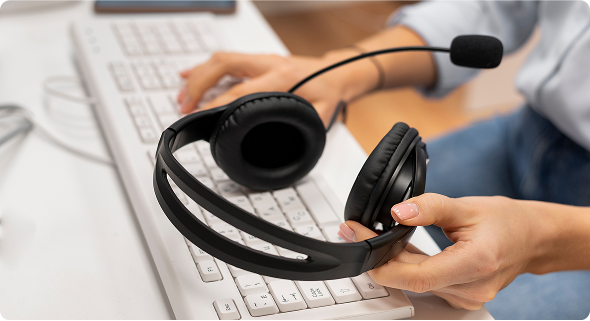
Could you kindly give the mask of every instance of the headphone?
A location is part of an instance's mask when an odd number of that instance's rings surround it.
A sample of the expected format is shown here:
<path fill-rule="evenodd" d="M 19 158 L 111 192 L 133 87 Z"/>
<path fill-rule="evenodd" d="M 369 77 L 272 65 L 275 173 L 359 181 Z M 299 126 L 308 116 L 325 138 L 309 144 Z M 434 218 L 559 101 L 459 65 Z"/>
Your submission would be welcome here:
<path fill-rule="evenodd" d="M 246 95 L 226 105 L 186 116 L 173 124 L 163 132 L 158 145 L 154 173 L 154 188 L 157 199 L 165 214 L 185 238 L 209 254 L 227 263 L 255 273 L 284 279 L 301 280 L 327 280 L 355 276 L 385 264 L 404 249 L 416 228 L 395 223 L 389 211 L 393 205 L 424 193 L 428 154 L 417 130 L 403 123 L 396 123 L 368 157 L 350 191 L 344 213 L 345 219 L 359 222 L 370 229 L 380 222 L 384 232 L 371 239 L 354 243 L 331 243 L 313 239 L 282 228 L 264 220 L 227 201 L 197 180 L 174 158 L 173 153 L 185 145 L 201 140 L 208 141 L 215 161 L 233 181 L 255 190 L 271 190 L 289 186 L 309 173 L 321 156 L 326 140 L 324 125 L 312 105 L 304 99 L 292 93 L 300 86 L 322 73 L 353 61 L 376 55 L 401 51 L 429 51 L 450 52 L 452 62 L 458 65 L 479 68 L 493 68 L 499 65 L 503 50 L 501 42 L 492 36 L 458 36 L 452 43 L 450 49 L 433 47 L 411 47 L 391 48 L 362 54 L 327 67 L 302 80 L 287 92 L 265 92 Z M 219 234 L 193 215 L 177 197 L 168 180 L 168 176 L 188 196 L 205 209 L 227 223 L 244 232 L 278 246 L 307 255 L 304 260 L 276 256 L 252 249 Z"/>

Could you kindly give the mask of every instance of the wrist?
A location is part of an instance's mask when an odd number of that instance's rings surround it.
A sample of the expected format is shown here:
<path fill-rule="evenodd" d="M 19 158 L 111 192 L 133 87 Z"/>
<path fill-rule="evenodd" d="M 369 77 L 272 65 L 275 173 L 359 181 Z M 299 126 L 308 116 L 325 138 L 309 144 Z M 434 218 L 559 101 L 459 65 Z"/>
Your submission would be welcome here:
<path fill-rule="evenodd" d="M 536 274 L 542 274 L 559 271 L 581 269 L 590 269 L 590 212 L 588 208 L 542 202 L 528 201 L 535 223 L 532 230 L 533 238 L 533 254 L 524 272 L 528 272 Z"/>
<path fill-rule="evenodd" d="M 331 77 L 331 81 L 338 87 L 343 101 L 350 101 L 358 97 L 375 89 L 379 82 L 379 71 L 369 59 L 361 59 L 334 69 L 326 73 Z M 353 47 L 327 51 L 321 58 L 326 66 L 336 63 L 363 53 L 362 49 Z"/>

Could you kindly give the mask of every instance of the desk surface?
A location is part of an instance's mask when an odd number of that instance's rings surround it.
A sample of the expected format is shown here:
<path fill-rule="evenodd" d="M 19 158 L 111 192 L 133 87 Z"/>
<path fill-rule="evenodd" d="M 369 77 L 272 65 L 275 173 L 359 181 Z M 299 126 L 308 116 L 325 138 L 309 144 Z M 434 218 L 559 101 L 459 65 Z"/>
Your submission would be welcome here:
<path fill-rule="evenodd" d="M 8 319 L 169 319 L 173 316 L 150 255 L 115 168 L 87 161 L 58 148 L 36 133 L 30 133 L 0 147 L 0 210 L 4 211 L 0 225 L 0 313 Z M 53 75 L 76 75 L 68 31 L 69 23 L 74 19 L 93 16 L 92 2 L 68 2 L 56 6 L 22 12 L 0 12 L 0 103 L 16 103 L 30 109 L 47 125 L 73 145 L 96 154 L 109 156 L 90 107 L 46 96 L 42 89 L 43 81 Z M 455 310 L 433 295 L 407 293 L 416 308 L 416 318 L 486 319 L 491 317 L 485 309 L 474 311 Z M 438 249 L 422 229 L 414 238 L 416 244 L 430 254 Z M 337 139 L 351 139 L 347 131 L 342 126 L 341 133 L 332 134 Z M 71 86 L 64 89 L 73 92 L 80 89 Z"/>

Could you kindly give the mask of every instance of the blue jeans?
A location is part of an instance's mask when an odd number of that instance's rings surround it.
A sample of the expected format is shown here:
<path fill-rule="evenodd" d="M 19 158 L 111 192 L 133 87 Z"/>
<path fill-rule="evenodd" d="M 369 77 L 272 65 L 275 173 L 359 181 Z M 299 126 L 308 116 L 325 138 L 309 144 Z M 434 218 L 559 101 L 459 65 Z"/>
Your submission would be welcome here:
<path fill-rule="evenodd" d="M 516 199 L 538 200 L 573 205 L 590 206 L 590 153 L 564 135 L 548 121 L 529 107 L 525 106 L 513 114 L 474 124 L 467 128 L 426 144 L 430 158 L 426 183 L 426 192 L 438 193 L 451 197 L 501 195 Z M 519 276 L 509 285 L 497 294 L 496 298 L 485 305 L 495 319 L 584 319 L 590 314 L 590 270 L 551 273 L 543 275 L 524 274 Z M 452 244 L 438 227 L 430 226 L 426 228 L 440 247 L 444 248 Z"/>

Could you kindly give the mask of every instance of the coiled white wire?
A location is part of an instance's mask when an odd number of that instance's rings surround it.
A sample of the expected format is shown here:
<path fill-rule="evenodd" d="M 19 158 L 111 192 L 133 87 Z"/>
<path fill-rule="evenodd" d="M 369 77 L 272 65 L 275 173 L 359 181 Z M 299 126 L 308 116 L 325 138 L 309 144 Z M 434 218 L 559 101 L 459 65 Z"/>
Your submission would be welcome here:
<path fill-rule="evenodd" d="M 17 122 L 17 126 L 0 138 L 0 146 L 21 132 L 25 132 L 33 128 L 39 132 L 43 136 L 53 143 L 67 151 L 91 161 L 110 166 L 116 166 L 114 162 L 110 159 L 102 156 L 93 154 L 75 147 L 64 141 L 37 120 L 32 112 L 25 108 L 20 106 L 10 104 L 0 106 L 0 123 Z M 74 82 L 82 86 L 81 82 L 77 77 L 67 76 L 54 76 L 46 79 L 43 84 L 43 88 L 46 94 L 64 99 L 73 102 L 85 104 L 96 104 L 96 99 L 92 97 L 77 97 L 59 91 L 51 87 L 51 84 L 55 82 Z"/>

